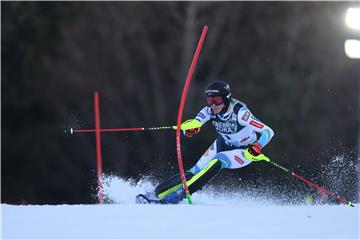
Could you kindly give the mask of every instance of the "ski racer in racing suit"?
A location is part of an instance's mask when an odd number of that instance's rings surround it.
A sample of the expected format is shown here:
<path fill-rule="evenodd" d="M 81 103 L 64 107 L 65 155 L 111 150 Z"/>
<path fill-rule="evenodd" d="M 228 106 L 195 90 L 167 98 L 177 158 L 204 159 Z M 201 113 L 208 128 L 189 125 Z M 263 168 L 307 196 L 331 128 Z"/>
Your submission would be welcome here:
<path fill-rule="evenodd" d="M 245 167 L 253 161 L 245 157 L 245 149 L 253 156 L 261 154 L 262 149 L 267 145 L 274 135 L 273 130 L 255 117 L 244 103 L 232 98 L 229 85 L 223 81 L 217 81 L 208 85 L 205 92 L 208 106 L 206 106 L 196 115 L 195 119 L 188 120 L 181 125 L 182 130 L 185 128 L 184 133 L 188 138 L 200 132 L 201 126 L 210 121 L 218 134 L 217 138 L 192 168 L 185 172 L 185 175 L 190 194 L 200 189 L 217 175 L 222 169 L 235 169 Z M 163 203 L 177 203 L 186 197 L 181 180 L 180 174 L 171 177 L 158 185 L 155 191 L 156 197 Z"/>

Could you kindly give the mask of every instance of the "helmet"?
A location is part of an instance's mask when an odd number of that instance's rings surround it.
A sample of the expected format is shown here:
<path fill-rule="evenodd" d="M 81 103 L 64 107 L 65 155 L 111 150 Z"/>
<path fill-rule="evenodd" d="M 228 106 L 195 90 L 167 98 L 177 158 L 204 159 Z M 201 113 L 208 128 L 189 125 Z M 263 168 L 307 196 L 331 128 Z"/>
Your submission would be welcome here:
<path fill-rule="evenodd" d="M 221 96 L 227 106 L 231 99 L 231 93 L 229 84 L 223 81 L 216 81 L 209 84 L 206 89 L 205 92 L 206 97 L 219 96 Z"/>

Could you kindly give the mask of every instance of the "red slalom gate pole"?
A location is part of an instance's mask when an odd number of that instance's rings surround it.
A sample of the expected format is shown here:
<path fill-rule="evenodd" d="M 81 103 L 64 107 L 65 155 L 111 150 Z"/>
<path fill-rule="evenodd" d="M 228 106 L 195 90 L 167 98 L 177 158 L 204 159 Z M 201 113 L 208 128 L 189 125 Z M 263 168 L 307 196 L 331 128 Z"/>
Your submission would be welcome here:
<path fill-rule="evenodd" d="M 188 202 L 190 205 L 192 203 L 191 196 L 187 185 L 185 176 L 184 171 L 182 158 L 181 151 L 180 130 L 180 128 L 182 120 L 182 115 L 185 102 L 188 90 L 193 73 L 200 53 L 203 44 L 208 28 L 209 27 L 205 25 L 203 28 L 201 36 L 190 67 L 185 84 L 182 95 L 178 112 L 177 124 L 176 133 L 176 138 L 177 156 L 179 168 L 180 173 L 184 188 Z"/>
<path fill-rule="evenodd" d="M 94 93 L 94 104 L 95 122 L 95 126 L 96 146 L 96 155 L 97 165 L 98 195 L 98 199 L 100 204 L 104 203 L 103 191 L 102 180 L 102 162 L 101 145 L 100 124 L 100 117 L 99 98 L 99 94 L 96 90 Z"/>

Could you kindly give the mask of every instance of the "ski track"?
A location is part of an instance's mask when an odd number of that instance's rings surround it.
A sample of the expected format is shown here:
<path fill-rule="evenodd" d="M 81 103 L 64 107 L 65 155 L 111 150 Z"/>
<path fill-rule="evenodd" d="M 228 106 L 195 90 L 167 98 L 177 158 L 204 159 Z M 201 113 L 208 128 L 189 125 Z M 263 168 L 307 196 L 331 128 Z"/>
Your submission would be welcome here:
<path fill-rule="evenodd" d="M 143 180 L 136 183 L 130 183 L 116 177 L 108 176 L 104 178 L 104 191 L 107 201 L 112 204 L 76 205 L 35 205 L 21 206 L 1 204 L 2 226 L 2 239 L 89 239 L 199 239 L 326 239 L 359 239 L 359 208 L 356 203 L 354 208 L 344 205 L 293 205 L 281 206 L 271 199 L 254 198 L 240 193 L 225 193 L 220 195 L 213 191 L 205 191 L 210 193 L 194 193 L 193 198 L 193 204 L 189 205 L 185 201 L 177 205 L 140 205 L 134 203 L 134 197 L 139 193 L 151 190 L 154 186 L 151 180 Z"/>

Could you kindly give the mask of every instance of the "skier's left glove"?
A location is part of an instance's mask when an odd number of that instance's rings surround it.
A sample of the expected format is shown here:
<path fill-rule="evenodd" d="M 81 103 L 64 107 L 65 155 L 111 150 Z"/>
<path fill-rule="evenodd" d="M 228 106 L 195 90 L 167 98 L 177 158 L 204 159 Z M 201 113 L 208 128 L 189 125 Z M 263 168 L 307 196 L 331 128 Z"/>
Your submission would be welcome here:
<path fill-rule="evenodd" d="M 193 128 L 195 129 L 191 129 L 185 130 L 183 131 L 184 135 L 188 137 L 192 137 L 200 132 L 201 128 Z"/>
<path fill-rule="evenodd" d="M 262 147 L 259 143 L 255 142 L 256 143 L 251 144 L 248 149 L 248 152 L 254 156 L 257 156 L 261 154 Z"/>

